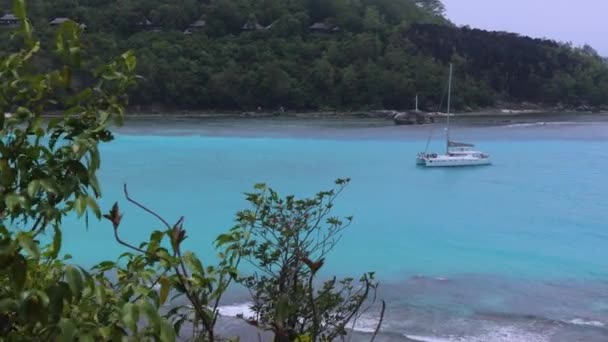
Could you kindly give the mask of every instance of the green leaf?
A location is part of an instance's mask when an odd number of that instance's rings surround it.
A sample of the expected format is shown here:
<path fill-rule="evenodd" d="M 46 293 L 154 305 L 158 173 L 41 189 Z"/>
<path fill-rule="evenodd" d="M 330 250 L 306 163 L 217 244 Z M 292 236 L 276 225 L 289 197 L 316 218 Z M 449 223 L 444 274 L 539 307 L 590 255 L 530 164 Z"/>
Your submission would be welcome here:
<path fill-rule="evenodd" d="M 118 338 L 114 339 L 112 337 L 114 329 L 113 328 L 109 326 L 107 326 L 99 328 L 99 333 L 101 336 L 101 340 L 106 341 L 113 341 L 122 340 L 122 338 Z"/>
<path fill-rule="evenodd" d="M 104 304 L 106 297 L 105 289 L 103 285 L 96 285 L 95 288 L 95 299 L 98 305 L 102 306 Z"/>
<path fill-rule="evenodd" d="M 45 309 L 49 303 L 49 298 L 44 292 L 36 290 L 32 290 L 30 291 L 26 291 L 21 293 L 22 300 L 21 305 L 21 312 L 24 317 L 28 320 L 35 322 L 45 322 L 48 317 L 48 313 Z"/>
<path fill-rule="evenodd" d="M 0 312 L 4 313 L 14 311 L 16 311 L 18 307 L 18 304 L 16 300 L 9 298 L 5 298 L 0 300 Z"/>
<path fill-rule="evenodd" d="M 311 337 L 310 336 L 305 334 L 306 335 L 301 335 L 297 336 L 295 342 L 313 342 Z"/>
<path fill-rule="evenodd" d="M 13 13 L 17 18 L 22 19 L 22 20 L 26 18 L 27 12 L 26 14 L 26 9 L 25 0 L 13 0 Z"/>
<path fill-rule="evenodd" d="M 124 341 L 128 340 L 124 337 L 128 336 L 128 335 L 127 331 L 118 325 L 113 325 L 115 326 L 109 328 L 112 328 L 110 341 Z"/>
<path fill-rule="evenodd" d="M 291 312 L 290 308 L 289 299 L 287 294 L 281 294 L 277 302 L 276 301 L 275 312 L 275 318 L 278 322 L 276 323 L 280 323 L 284 321 L 288 317 L 290 310 Z"/>
<path fill-rule="evenodd" d="M 167 320 L 163 319 L 162 321 L 161 319 L 160 330 L 160 340 L 164 342 L 172 342 L 176 341 L 176 333 L 174 328 Z"/>
<path fill-rule="evenodd" d="M 184 260 L 186 264 L 190 270 L 198 275 L 203 276 L 204 272 L 202 264 L 195 254 L 191 252 L 186 252 L 183 256 Z"/>
<path fill-rule="evenodd" d="M 65 319 L 65 318 L 60 321 L 59 326 L 61 333 L 59 337 L 59 341 L 64 342 L 72 342 L 75 340 L 76 330 L 76 325 L 69 319 Z"/>
<path fill-rule="evenodd" d="M 25 259 L 21 254 L 17 254 L 14 261 L 11 266 L 11 273 L 10 278 L 13 284 L 13 288 L 14 288 L 16 292 L 21 292 L 24 287 L 27 275 L 27 263 Z"/>
<path fill-rule="evenodd" d="M 42 179 L 44 180 L 40 180 L 40 185 L 48 192 L 54 194 L 58 194 L 58 189 L 56 185 L 52 179 Z"/>
<path fill-rule="evenodd" d="M 110 116 L 110 114 L 109 112 L 104 110 L 105 111 L 100 111 L 100 116 L 99 120 L 102 125 L 105 125 L 107 123 Z"/>
<path fill-rule="evenodd" d="M 108 271 L 109 270 L 115 267 L 115 263 L 110 261 L 104 261 L 93 267 L 94 270 L 98 270 L 102 272 Z"/>
<path fill-rule="evenodd" d="M 254 189 L 259 190 L 265 190 L 267 189 L 267 185 L 264 183 L 258 183 L 254 185 Z"/>
<path fill-rule="evenodd" d="M 165 303 L 171 288 L 171 283 L 170 279 L 164 276 L 162 276 L 159 280 L 160 287 L 159 296 L 159 301 L 162 306 Z"/>
<path fill-rule="evenodd" d="M 139 320 L 139 310 L 138 306 L 132 303 L 128 302 L 123 306 L 122 311 L 122 321 L 128 329 L 129 328 L 133 333 L 137 333 L 137 324 Z"/>
<path fill-rule="evenodd" d="M 235 241 L 234 235 L 232 234 L 222 234 L 218 236 L 216 240 L 216 246 L 221 246 L 231 242 Z"/>
<path fill-rule="evenodd" d="M 84 213 L 86 209 L 87 204 L 86 199 L 84 196 L 77 196 L 77 197 L 74 203 L 74 206 L 76 210 L 77 215 L 80 219 Z"/>
<path fill-rule="evenodd" d="M 35 258 L 39 258 L 40 254 L 40 251 L 38 246 L 29 234 L 24 233 L 20 233 L 17 237 L 18 242 L 20 247 L 27 251 L 31 256 Z"/>
<path fill-rule="evenodd" d="M 214 315 L 213 311 L 207 307 L 203 307 L 202 310 L 202 320 L 208 322 L 212 322 Z"/>
<path fill-rule="evenodd" d="M 54 226 L 54 233 L 52 246 L 51 253 L 51 258 L 55 259 L 56 258 L 57 258 L 61 249 L 62 243 L 62 231 L 56 226 Z"/>
<path fill-rule="evenodd" d="M 86 203 L 88 207 L 92 210 L 96 217 L 96 218 L 100 219 L 102 215 L 101 211 L 97 203 L 93 197 L 87 196 L 86 199 Z"/>
<path fill-rule="evenodd" d="M 80 334 L 78 337 L 78 342 L 95 342 L 95 340 L 92 334 L 91 333 L 88 333 L 84 334 Z"/>
<path fill-rule="evenodd" d="M 166 232 L 160 231 L 154 231 L 150 236 L 150 244 L 153 245 L 158 246 L 166 234 Z"/>
<path fill-rule="evenodd" d="M 9 210 L 13 210 L 18 208 L 24 204 L 25 204 L 25 198 L 22 196 L 12 193 L 10 193 L 6 195 L 4 200 L 5 204 L 5 205 Z"/>
<path fill-rule="evenodd" d="M 73 296 L 80 298 L 84 285 L 82 276 L 78 269 L 72 266 L 66 266 L 66 279 L 71 291 Z"/>
<path fill-rule="evenodd" d="M 91 173 L 90 175 L 89 173 L 89 183 L 92 188 L 94 193 L 97 197 L 101 196 L 101 191 L 98 179 L 95 173 Z"/>
<path fill-rule="evenodd" d="M 136 66 L 136 58 L 132 51 L 126 51 L 122 56 L 123 59 L 128 70 L 131 71 L 135 70 Z"/>
<path fill-rule="evenodd" d="M 68 302 L 71 300 L 69 288 L 63 281 L 58 284 L 53 284 L 47 289 L 47 293 L 50 299 L 49 307 L 49 311 L 53 320 L 59 320 L 62 315 L 64 306 L 64 302 Z"/>
<path fill-rule="evenodd" d="M 279 200 L 279 196 L 278 193 L 272 190 L 270 190 L 270 192 L 271 196 L 270 196 L 272 200 L 273 201 L 275 202 Z"/>
<path fill-rule="evenodd" d="M 42 119 L 39 115 L 38 117 L 35 117 L 31 122 L 30 133 L 38 134 L 36 133 L 39 132 L 42 126 Z"/>
<path fill-rule="evenodd" d="M 140 306 L 141 310 L 142 311 L 148 316 L 149 320 L 149 324 L 150 324 L 154 327 L 155 331 L 159 331 L 160 327 L 161 320 L 160 317 L 158 310 L 152 303 L 146 300 L 144 300 L 140 302 Z"/>
<path fill-rule="evenodd" d="M 40 181 L 38 180 L 34 180 L 30 182 L 27 189 L 28 196 L 32 197 L 36 195 L 40 188 Z"/>

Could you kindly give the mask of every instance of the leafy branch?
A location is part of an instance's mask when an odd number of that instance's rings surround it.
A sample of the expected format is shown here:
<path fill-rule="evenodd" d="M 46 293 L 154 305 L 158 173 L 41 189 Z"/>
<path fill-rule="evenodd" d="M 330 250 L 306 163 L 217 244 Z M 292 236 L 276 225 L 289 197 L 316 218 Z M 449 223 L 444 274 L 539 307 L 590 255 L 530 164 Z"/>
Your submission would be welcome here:
<path fill-rule="evenodd" d="M 245 195 L 257 214 L 244 221 L 251 238 L 241 244 L 243 257 L 259 271 L 238 280 L 249 289 L 254 301 L 253 309 L 255 317 L 247 318 L 247 322 L 260 328 L 272 331 L 277 342 L 295 341 L 304 337 L 313 341 L 330 341 L 346 334 L 346 326 L 365 310 L 366 302 L 373 306 L 377 285 L 372 272 L 363 275 L 356 286 L 352 278 L 339 281 L 334 278 L 323 283 L 319 290 L 315 286 L 317 274 L 325 263 L 325 259 L 341 238 L 341 234 L 351 223 L 352 217 L 342 219 L 331 216 L 334 201 L 347 185 L 349 180 L 336 180 L 337 189 L 318 193 L 314 198 L 297 199 L 293 196 L 280 197 L 278 193 L 262 184 L 255 186 L 256 192 Z"/>
<path fill-rule="evenodd" d="M 160 283 L 161 303 L 165 301 L 169 292 L 173 290 L 186 297 L 192 309 L 185 305 L 174 307 L 167 315 L 176 322 L 176 330 L 180 330 L 181 324 L 188 320 L 194 324 L 199 321 L 202 325 L 202 333 L 208 341 L 214 341 L 216 338 L 214 329 L 218 313 L 217 308 L 222 296 L 231 280 L 236 277 L 236 267 L 240 259 L 237 254 L 238 248 L 232 245 L 237 239 L 237 234 L 223 234 L 217 243 L 219 247 L 227 246 L 223 254 L 224 258 L 217 267 L 208 266 L 205 270 L 200 260 L 192 252 L 183 253 L 182 243 L 187 239 L 186 231 L 184 227 L 184 217 L 180 217 L 175 224 L 170 225 L 167 220 L 155 211 L 131 197 L 125 184 L 123 189 L 127 201 L 151 215 L 164 224 L 166 230 L 153 233 L 147 249 L 135 246 L 120 237 L 119 232 L 123 215 L 120 211 L 117 202 L 104 217 L 112 223 L 115 239 L 121 245 L 145 257 L 145 265 L 152 266 L 159 262 L 163 263 L 164 269 L 148 287 L 148 292 L 152 291 L 155 285 Z M 168 238 L 171 248 L 171 253 L 166 253 L 165 249 L 161 247 L 163 238 Z M 188 311 L 194 312 L 194 318 L 189 319 Z M 131 261 L 134 256 L 129 256 Z M 170 269 L 172 274 L 168 275 Z"/>

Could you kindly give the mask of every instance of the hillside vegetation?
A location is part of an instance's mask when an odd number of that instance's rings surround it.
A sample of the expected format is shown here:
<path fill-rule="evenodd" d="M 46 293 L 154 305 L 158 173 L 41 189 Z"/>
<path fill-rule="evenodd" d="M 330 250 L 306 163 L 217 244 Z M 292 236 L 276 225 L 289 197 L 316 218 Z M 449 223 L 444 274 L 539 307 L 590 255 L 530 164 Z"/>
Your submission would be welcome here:
<path fill-rule="evenodd" d="M 268 111 L 282 107 L 291 110 L 353 110 L 371 108 L 405 109 L 414 107 L 414 94 L 419 94 L 423 109 L 434 110 L 441 100 L 449 61 L 455 64 L 454 103 L 459 109 L 493 106 L 499 101 L 550 105 L 602 107 L 608 104 L 608 66 L 590 47 L 578 48 L 548 40 L 533 39 L 515 34 L 456 27 L 445 18 L 443 6 L 439 0 L 145 0 L 29 0 L 29 10 L 39 36 L 51 35 L 54 29 L 50 22 L 56 17 L 66 17 L 86 25 L 84 40 L 92 63 L 98 64 L 127 49 L 134 50 L 139 62 L 138 73 L 143 77 L 131 94 L 131 105 L 189 109 L 251 110 L 260 107 Z M 2 51 L 10 50 L 9 28 L 3 28 Z M 9 0 L 2 0 L 4 12 L 10 12 Z"/>

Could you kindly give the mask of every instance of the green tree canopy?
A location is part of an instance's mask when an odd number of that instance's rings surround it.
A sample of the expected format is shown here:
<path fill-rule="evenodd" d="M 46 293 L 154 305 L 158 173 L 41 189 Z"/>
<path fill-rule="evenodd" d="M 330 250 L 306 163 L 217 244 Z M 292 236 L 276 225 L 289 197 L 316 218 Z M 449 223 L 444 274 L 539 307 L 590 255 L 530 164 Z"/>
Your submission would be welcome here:
<path fill-rule="evenodd" d="M 373 107 L 408 109 L 414 106 L 414 94 L 419 94 L 423 109 L 435 110 L 440 101 L 448 62 L 456 63 L 456 82 L 463 82 L 455 88 L 455 106 L 461 108 L 491 106 L 497 101 L 530 102 L 541 104 L 573 106 L 588 105 L 599 107 L 608 105 L 608 65 L 591 47 L 578 48 L 548 40 L 534 39 L 504 32 L 491 32 L 455 26 L 444 17 L 444 6 L 440 0 L 226 0 L 208 1 L 186 0 L 140 0 L 118 1 L 78 0 L 30 0 L 32 20 L 40 37 L 51 38 L 56 29 L 48 24 L 55 16 L 65 16 L 87 25 L 83 37 L 93 65 L 127 50 L 133 50 L 138 56 L 138 73 L 144 78 L 130 91 L 131 105 L 194 109 L 251 110 L 261 106 L 265 109 L 361 109 Z M 4 38 L 0 43 L 1 51 L 14 51 L 14 42 Z M 9 38 L 11 27 L 0 27 L 0 35 Z M 9 0 L 1 0 L 0 8 L 10 12 Z M 51 66 L 54 59 L 40 60 L 43 67 Z M 327 80 L 322 81 L 322 69 L 326 72 Z"/>

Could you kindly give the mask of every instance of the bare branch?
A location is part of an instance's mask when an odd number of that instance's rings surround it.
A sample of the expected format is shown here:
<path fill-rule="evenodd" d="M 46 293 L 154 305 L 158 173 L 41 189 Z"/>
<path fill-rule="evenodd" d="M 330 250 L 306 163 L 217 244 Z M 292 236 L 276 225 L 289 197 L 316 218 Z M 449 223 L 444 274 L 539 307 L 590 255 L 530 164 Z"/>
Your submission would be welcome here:
<path fill-rule="evenodd" d="M 370 340 L 370 342 L 373 342 L 375 339 L 381 328 L 384 318 L 385 314 L 386 304 L 384 300 L 382 300 L 382 303 L 380 317 L 378 324 Z"/>
<path fill-rule="evenodd" d="M 41 222 L 44 216 L 42 215 L 40 215 L 32 227 L 30 231 L 34 232 L 35 231 L 38 229 L 38 226 Z"/>
<path fill-rule="evenodd" d="M 363 293 L 359 298 L 359 299 L 350 313 L 343 321 L 338 327 L 339 329 L 336 331 L 343 330 L 348 322 L 352 320 L 355 315 L 359 312 L 363 304 L 368 297 L 370 291 L 373 287 L 368 277 L 366 276 L 362 279 L 364 279 L 364 289 Z M 330 335 L 330 340 L 332 340 L 337 336 L 337 332 L 335 331 Z"/>
<path fill-rule="evenodd" d="M 155 255 L 149 252 L 134 246 L 126 242 L 121 239 L 118 233 L 118 229 L 114 229 L 114 236 L 116 241 L 120 244 L 131 249 L 139 252 L 145 255 L 146 255 L 153 257 L 157 257 Z"/>
<path fill-rule="evenodd" d="M 137 201 L 131 198 L 128 192 L 127 184 L 125 183 L 123 186 L 124 193 L 128 201 L 142 209 L 155 217 L 165 225 L 167 229 L 171 229 L 172 228 L 170 224 L 163 218 L 158 214 Z"/>

